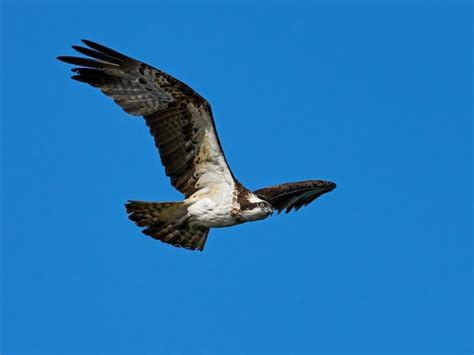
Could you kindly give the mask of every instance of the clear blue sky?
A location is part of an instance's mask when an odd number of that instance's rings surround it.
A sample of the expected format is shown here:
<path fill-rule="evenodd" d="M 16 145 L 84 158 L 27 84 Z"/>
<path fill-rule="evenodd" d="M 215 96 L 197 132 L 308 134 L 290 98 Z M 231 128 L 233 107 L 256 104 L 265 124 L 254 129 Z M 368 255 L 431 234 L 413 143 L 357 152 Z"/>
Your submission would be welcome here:
<path fill-rule="evenodd" d="M 256 351 L 365 353 L 372 351 L 461 354 L 471 352 L 472 246 L 472 6 L 467 2 L 394 2 L 344 2 L 291 5 L 143 4 L 22 5 L 17 2 L 3 5 L 2 221 L 2 354 L 34 353 L 127 353 Z M 163 69 L 189 84 L 210 101 L 227 158 L 236 176 L 252 190 L 275 183 L 307 179 L 325 179 L 337 182 L 337 189 L 298 212 L 231 228 L 212 230 L 204 253 L 176 249 L 146 237 L 127 218 L 123 203 L 129 199 L 168 201 L 182 198 L 168 182 L 143 120 L 129 117 L 95 89 L 70 80 L 69 67 L 54 57 L 69 54 L 82 37 L 97 41 Z"/>

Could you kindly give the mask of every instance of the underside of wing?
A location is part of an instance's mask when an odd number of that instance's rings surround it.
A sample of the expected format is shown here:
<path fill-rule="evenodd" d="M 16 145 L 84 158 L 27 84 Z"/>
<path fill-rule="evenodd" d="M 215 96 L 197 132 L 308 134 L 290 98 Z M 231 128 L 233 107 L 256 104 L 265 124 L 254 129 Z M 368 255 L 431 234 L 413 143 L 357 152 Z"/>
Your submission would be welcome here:
<path fill-rule="evenodd" d="M 87 47 L 73 46 L 74 49 L 87 57 L 60 56 L 59 60 L 78 66 L 72 70 L 75 74 L 72 78 L 98 88 L 106 95 L 110 97 L 129 114 L 144 117 L 159 151 L 162 163 L 165 168 L 166 174 L 170 177 L 172 185 L 188 197 L 199 189 L 213 183 L 225 182 L 231 184 L 234 179 L 226 161 L 215 128 L 210 105 L 207 101 L 186 84 L 151 66 L 131 58 L 104 46 L 90 41 L 82 40 Z"/>
<path fill-rule="evenodd" d="M 293 209 L 296 211 L 302 207 L 307 205 L 322 195 L 333 190 L 336 186 L 336 184 L 331 182 L 320 180 L 309 180 L 307 181 L 297 182 L 280 184 L 264 188 L 254 191 L 255 194 L 261 198 L 267 201 L 280 213 L 283 209 L 288 213 Z"/>

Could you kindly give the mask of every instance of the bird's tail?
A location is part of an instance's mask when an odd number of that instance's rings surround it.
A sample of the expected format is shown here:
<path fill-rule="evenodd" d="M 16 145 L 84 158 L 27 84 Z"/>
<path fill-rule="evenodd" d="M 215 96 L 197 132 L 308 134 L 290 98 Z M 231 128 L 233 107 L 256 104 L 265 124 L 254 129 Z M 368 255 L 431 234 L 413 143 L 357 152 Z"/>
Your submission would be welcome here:
<path fill-rule="evenodd" d="M 162 203 L 158 202 L 130 201 L 125 205 L 130 218 L 138 227 L 145 227 L 142 231 L 143 233 L 161 241 L 179 247 L 195 250 L 203 250 L 209 232 L 209 228 L 190 224 L 187 215 L 187 208 L 183 202 L 166 202 Z"/>

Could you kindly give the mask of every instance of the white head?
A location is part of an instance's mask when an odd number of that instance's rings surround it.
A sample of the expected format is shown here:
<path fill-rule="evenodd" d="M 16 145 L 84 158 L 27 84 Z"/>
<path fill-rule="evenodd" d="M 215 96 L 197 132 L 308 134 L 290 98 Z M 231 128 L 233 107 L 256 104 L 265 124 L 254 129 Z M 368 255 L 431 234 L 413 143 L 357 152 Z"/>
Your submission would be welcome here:
<path fill-rule="evenodd" d="M 259 198 L 259 197 L 252 193 L 249 193 L 239 200 L 240 206 L 240 216 L 246 221 L 254 221 L 263 219 L 267 217 L 273 213 L 273 209 L 272 205 L 268 202 Z"/>

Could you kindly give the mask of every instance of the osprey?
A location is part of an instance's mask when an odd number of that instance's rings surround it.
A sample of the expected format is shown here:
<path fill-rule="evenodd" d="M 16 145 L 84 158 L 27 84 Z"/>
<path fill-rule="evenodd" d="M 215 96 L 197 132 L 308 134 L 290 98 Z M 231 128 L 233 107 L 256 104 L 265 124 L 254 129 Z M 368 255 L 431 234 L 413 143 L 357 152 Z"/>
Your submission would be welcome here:
<path fill-rule="evenodd" d="M 165 171 L 173 186 L 186 197 L 182 202 L 159 202 L 129 201 L 126 205 L 128 216 L 138 226 L 143 228 L 143 233 L 168 244 L 193 250 L 203 250 L 211 227 L 225 227 L 263 219 L 272 214 L 274 210 L 287 212 L 301 208 L 336 187 L 334 183 L 321 180 L 315 180 L 281 184 L 260 189 L 252 192 L 247 189 L 234 177 L 225 158 L 216 130 L 210 105 L 206 100 L 187 85 L 164 72 L 92 41 L 81 40 L 88 47 L 72 46 L 76 51 L 88 57 L 59 56 L 59 60 L 79 67 L 71 69 L 75 74 L 72 79 L 92 85 L 114 100 L 120 107 L 132 116 L 143 116 L 158 149 Z"/>

